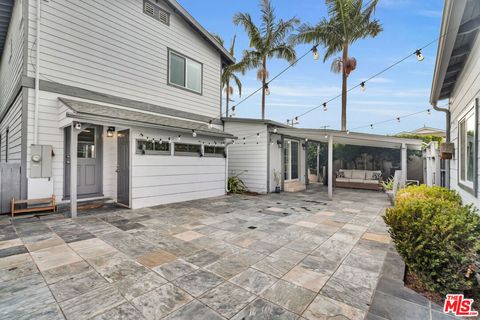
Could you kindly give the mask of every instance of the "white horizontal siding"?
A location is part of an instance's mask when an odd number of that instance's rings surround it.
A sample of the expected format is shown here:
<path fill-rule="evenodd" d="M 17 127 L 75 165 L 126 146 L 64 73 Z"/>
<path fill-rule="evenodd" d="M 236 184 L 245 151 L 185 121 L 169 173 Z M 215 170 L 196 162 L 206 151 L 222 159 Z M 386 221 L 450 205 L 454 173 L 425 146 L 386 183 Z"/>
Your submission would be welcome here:
<path fill-rule="evenodd" d="M 0 162 L 6 162 L 8 152 L 8 163 L 21 163 L 21 154 L 22 146 L 21 142 L 22 126 L 22 94 L 19 94 L 6 114 L 0 125 L 1 144 L 0 151 Z M 7 144 L 7 129 L 9 130 L 8 135 L 8 147 Z"/>
<path fill-rule="evenodd" d="M 218 115 L 220 106 L 220 54 L 183 20 L 160 1 L 159 4 L 171 13 L 170 27 L 143 14 L 143 0 L 123 0 L 83 1 L 63 0 L 57 1 L 42 2 L 41 63 L 41 78 L 44 79 L 103 93 L 212 117 Z M 203 63 L 203 96 L 167 85 L 167 76 L 168 64 L 167 53 L 168 47 Z M 29 48 L 34 48 L 36 24 L 31 23 L 29 29 Z M 34 22 L 36 1 L 30 1 L 30 17 Z M 34 76 L 34 67 L 29 65 L 29 75 Z M 35 51 L 30 51 L 32 62 L 35 57 Z"/>
<path fill-rule="evenodd" d="M 221 157 L 182 156 L 162 155 L 139 155 L 133 150 L 132 161 L 131 186 L 132 207 L 136 208 L 152 206 L 168 203 L 192 200 L 209 197 L 219 196 L 225 194 L 225 158 Z M 145 129 L 133 128 L 131 134 L 131 144 L 133 149 L 137 139 L 141 139 L 141 133 L 152 138 L 166 140 L 170 137 L 178 136 L 171 132 L 149 130 Z M 222 141 L 209 138 L 194 138 L 190 136 L 182 135 L 180 143 L 200 143 L 199 141 L 220 143 Z"/>
<path fill-rule="evenodd" d="M 0 63 L 0 112 L 7 108 L 7 104 L 17 92 L 14 92 L 16 86 L 19 82 L 21 78 L 23 70 L 23 63 L 24 59 L 23 55 L 24 41 L 24 29 L 22 7 L 22 1 L 15 1 L 12 13 L 10 24 L 7 35 L 3 52 Z"/>
<path fill-rule="evenodd" d="M 262 193 L 267 193 L 267 148 L 268 144 L 267 139 L 267 126 L 263 124 L 253 123 L 233 122 L 227 121 L 225 124 L 225 131 L 234 135 L 239 138 L 237 142 L 229 147 L 229 176 L 234 176 L 239 175 L 250 191 Z M 243 137 L 247 137 L 244 145 L 243 143 Z M 258 139 L 256 133 L 261 133 Z"/>
<path fill-rule="evenodd" d="M 480 207 L 480 199 L 461 188 L 458 183 L 458 158 L 459 154 L 458 123 L 465 115 L 469 110 L 475 107 L 475 99 L 480 97 L 480 41 L 478 37 L 473 47 L 468 60 L 465 65 L 462 72 L 458 78 L 454 91 L 450 100 L 451 122 L 451 140 L 455 145 L 455 152 L 454 157 L 450 162 L 450 182 L 451 188 L 459 192 L 463 199 L 464 203 L 474 204 L 476 207 Z M 477 150 L 477 168 L 479 168 L 480 162 L 480 150 Z M 480 181 L 480 169 L 477 173 Z M 476 132 L 480 132 L 480 127 L 478 127 Z"/>

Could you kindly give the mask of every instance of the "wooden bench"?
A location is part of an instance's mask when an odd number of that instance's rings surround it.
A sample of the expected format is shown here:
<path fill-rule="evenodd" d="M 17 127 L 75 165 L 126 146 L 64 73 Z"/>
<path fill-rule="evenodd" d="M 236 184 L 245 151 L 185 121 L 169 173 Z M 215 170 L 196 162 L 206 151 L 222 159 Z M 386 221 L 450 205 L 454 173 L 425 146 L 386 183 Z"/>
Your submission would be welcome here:
<path fill-rule="evenodd" d="M 23 200 L 17 200 L 14 198 L 12 198 L 11 203 L 11 216 L 14 217 L 18 213 L 26 213 L 42 211 L 50 211 L 56 212 L 56 204 L 55 197 L 53 194 L 52 197 L 48 198 L 35 199 Z M 17 205 L 22 205 L 26 205 L 25 208 L 16 208 Z"/>

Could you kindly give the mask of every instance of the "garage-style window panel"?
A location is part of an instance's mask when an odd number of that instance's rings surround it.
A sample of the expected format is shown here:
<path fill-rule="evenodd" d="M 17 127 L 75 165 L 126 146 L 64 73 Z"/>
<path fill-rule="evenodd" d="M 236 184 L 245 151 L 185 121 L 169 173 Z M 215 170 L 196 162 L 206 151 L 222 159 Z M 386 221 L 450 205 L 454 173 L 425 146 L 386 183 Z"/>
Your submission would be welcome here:
<path fill-rule="evenodd" d="M 225 148 L 220 146 L 204 146 L 204 156 L 217 157 L 224 157 L 225 153 Z"/>
<path fill-rule="evenodd" d="M 474 185 L 476 169 L 476 155 L 475 144 L 476 130 L 475 111 L 473 108 L 465 117 L 460 120 L 459 125 L 459 157 L 458 161 L 459 171 L 459 179 L 462 184 L 467 187 L 473 189 Z"/>
<path fill-rule="evenodd" d="M 174 154 L 177 155 L 196 156 L 200 156 L 201 154 L 201 145 L 197 144 L 178 143 L 174 143 Z"/>
<path fill-rule="evenodd" d="M 203 65 L 200 63 L 176 52 L 169 50 L 169 76 L 168 83 L 171 85 L 177 86 L 194 92 L 200 94 L 202 94 Z"/>
<path fill-rule="evenodd" d="M 137 139 L 139 140 L 136 140 L 136 154 L 153 155 L 170 155 L 170 142 L 150 141 L 141 139 Z"/>

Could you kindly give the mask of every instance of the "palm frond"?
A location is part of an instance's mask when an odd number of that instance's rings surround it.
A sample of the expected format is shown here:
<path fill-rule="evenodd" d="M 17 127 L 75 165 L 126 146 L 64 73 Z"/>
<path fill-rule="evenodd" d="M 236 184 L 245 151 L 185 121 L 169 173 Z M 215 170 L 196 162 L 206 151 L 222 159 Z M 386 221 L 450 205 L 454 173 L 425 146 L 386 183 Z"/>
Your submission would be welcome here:
<path fill-rule="evenodd" d="M 269 57 L 273 57 L 286 60 L 291 63 L 295 62 L 297 58 L 296 53 L 296 52 L 293 46 L 285 43 L 283 43 L 271 49 L 269 53 Z"/>
<path fill-rule="evenodd" d="M 234 56 L 235 54 L 235 46 L 236 38 L 236 34 L 234 34 L 234 36 L 232 40 L 229 52 L 231 56 Z"/>
<path fill-rule="evenodd" d="M 242 84 L 240 79 L 239 79 L 234 73 L 232 77 L 237 87 L 239 95 L 240 98 L 242 94 Z"/>
<path fill-rule="evenodd" d="M 247 13 L 236 13 L 233 19 L 233 23 L 236 25 L 242 25 L 244 28 L 249 38 L 250 42 L 250 47 L 255 48 L 261 48 L 263 44 L 263 40 L 260 31 L 257 26 L 253 22 L 251 16 Z"/>
<path fill-rule="evenodd" d="M 210 34 L 223 46 L 224 46 L 224 40 L 222 39 L 220 35 L 213 33 Z"/>

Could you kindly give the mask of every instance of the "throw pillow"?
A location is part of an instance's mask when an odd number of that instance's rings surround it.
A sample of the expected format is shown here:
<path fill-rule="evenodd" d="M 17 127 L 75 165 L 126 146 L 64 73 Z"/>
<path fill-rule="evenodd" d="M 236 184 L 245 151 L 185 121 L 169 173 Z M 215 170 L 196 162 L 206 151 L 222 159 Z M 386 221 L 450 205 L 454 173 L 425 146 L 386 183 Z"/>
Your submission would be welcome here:
<path fill-rule="evenodd" d="M 345 172 L 343 171 L 338 171 L 337 174 L 337 178 L 345 178 Z"/>
<path fill-rule="evenodd" d="M 375 172 L 372 174 L 372 178 L 370 179 L 375 180 L 379 180 L 381 177 L 381 172 Z"/>

